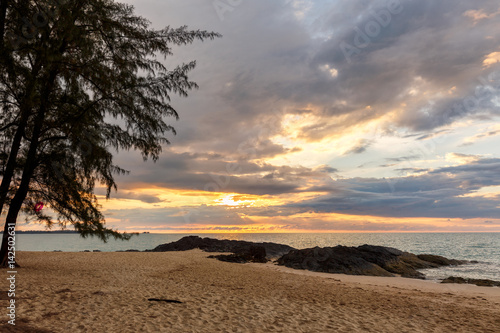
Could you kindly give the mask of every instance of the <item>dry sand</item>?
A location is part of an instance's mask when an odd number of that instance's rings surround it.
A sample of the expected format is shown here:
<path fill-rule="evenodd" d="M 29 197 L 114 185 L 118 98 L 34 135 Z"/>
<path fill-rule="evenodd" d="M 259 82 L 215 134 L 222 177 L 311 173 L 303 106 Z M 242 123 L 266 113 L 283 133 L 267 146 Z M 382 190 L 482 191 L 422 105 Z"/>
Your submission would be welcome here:
<path fill-rule="evenodd" d="M 430 282 L 399 278 L 379 278 L 325 274 L 294 270 L 269 264 L 233 264 L 206 258 L 208 254 L 199 250 L 183 252 L 149 253 L 82 253 L 18 252 L 17 257 L 23 267 L 18 270 L 16 285 L 17 323 L 15 330 L 6 323 L 6 316 L 1 314 L 0 332 L 91 332 L 96 333 L 121 332 L 295 332 L 500 332 L 500 288 L 492 288 L 457 285 L 442 285 Z M 148 297 L 180 300 L 182 304 L 148 301 Z M 0 303 L 6 314 L 7 301 L 3 292 Z M 6 278 L 1 278 L 1 290 L 8 290 Z M 0 274 L 7 276 L 6 270 L 1 270 Z"/>

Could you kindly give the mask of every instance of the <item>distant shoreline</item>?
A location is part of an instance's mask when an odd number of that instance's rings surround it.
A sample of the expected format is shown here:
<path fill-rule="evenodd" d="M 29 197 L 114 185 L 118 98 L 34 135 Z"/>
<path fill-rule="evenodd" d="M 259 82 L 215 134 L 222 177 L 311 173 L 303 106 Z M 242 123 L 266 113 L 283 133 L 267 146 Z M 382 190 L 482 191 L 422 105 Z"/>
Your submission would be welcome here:
<path fill-rule="evenodd" d="M 402 235 L 435 234 L 500 234 L 500 231 L 416 231 L 412 232 L 404 231 L 368 231 L 364 232 L 346 231 L 309 232 L 232 232 L 189 232 L 191 231 L 183 232 L 157 232 L 125 231 L 129 233 L 165 235 L 208 235 L 206 236 L 214 235 L 255 235 L 301 235 L 299 234 L 312 235 L 317 234 L 324 235 L 333 234 L 331 235 L 354 234 L 358 235 L 377 234 L 381 235 L 385 234 Z M 16 233 L 28 233 L 32 234 L 47 233 L 78 233 L 77 231 L 71 230 L 30 230 L 24 231 L 20 230 L 16 230 Z M 4 233 L 2 229 L 0 233 Z"/>
<path fill-rule="evenodd" d="M 39 231 L 33 230 L 31 231 L 16 231 L 16 234 L 45 234 L 49 233 L 58 234 L 74 234 L 78 233 L 77 231 L 69 230 L 64 230 L 46 231 Z M 3 233 L 3 231 L 0 231 L 0 233 Z"/>
<path fill-rule="evenodd" d="M 80 233 L 78 231 L 70 230 L 57 230 L 51 231 L 53 230 L 47 231 L 41 231 L 33 230 L 29 230 L 27 231 L 16 231 L 16 234 L 76 234 Z M 149 234 L 149 232 L 143 232 L 139 234 Z M 2 231 L 4 230 L 0 231 L 0 234 L 4 232 Z"/>

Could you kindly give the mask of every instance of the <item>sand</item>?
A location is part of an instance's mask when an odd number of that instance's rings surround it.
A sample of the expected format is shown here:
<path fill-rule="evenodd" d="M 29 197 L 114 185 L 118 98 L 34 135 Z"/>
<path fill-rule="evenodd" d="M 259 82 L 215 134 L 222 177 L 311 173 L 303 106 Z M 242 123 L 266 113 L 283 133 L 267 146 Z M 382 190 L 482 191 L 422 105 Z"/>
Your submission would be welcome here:
<path fill-rule="evenodd" d="M 16 257 L 23 267 L 18 270 L 16 285 L 17 316 L 15 329 L 6 323 L 6 316 L 1 314 L 0 332 L 135 332 L 413 332 L 500 332 L 500 288 L 493 288 L 458 285 L 442 285 L 431 282 L 400 278 L 383 278 L 337 275 L 294 270 L 269 264 L 241 264 L 227 263 L 207 258 L 208 254 L 199 250 L 183 252 L 149 253 L 84 253 L 18 252 Z M 181 301 L 182 303 L 149 302 L 147 298 L 161 298 Z M 8 290 L 6 278 L 1 278 L 0 291 Z M 8 302 L 2 293 L 0 303 L 4 313 Z M 4 268 L 0 273 L 6 277 L 7 273 Z"/>

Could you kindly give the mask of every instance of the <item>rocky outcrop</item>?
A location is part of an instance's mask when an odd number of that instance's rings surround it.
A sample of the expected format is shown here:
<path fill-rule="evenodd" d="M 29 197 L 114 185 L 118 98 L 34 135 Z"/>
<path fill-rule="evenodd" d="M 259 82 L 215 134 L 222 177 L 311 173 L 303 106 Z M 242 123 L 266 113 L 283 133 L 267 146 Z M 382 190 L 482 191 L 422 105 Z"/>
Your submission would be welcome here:
<path fill-rule="evenodd" d="M 318 247 L 292 251 L 278 259 L 278 264 L 297 269 L 306 269 L 311 271 L 357 275 L 384 276 L 393 276 L 398 275 L 404 277 L 425 279 L 425 275 L 416 270 L 418 269 L 433 268 L 446 265 L 456 265 L 465 263 L 465 261 L 450 260 L 444 257 L 429 255 L 416 255 L 388 247 L 365 245 L 357 247 L 351 247 L 341 246 L 320 248 Z"/>
<path fill-rule="evenodd" d="M 231 252 L 235 254 L 248 254 L 254 257 L 261 257 L 265 250 L 264 258 L 276 258 L 295 249 L 287 245 L 266 242 L 262 243 L 255 243 L 246 241 L 230 240 L 223 240 L 208 238 L 202 238 L 198 236 L 186 236 L 175 242 L 160 245 L 149 251 L 156 252 L 179 251 L 184 251 L 198 248 L 207 252 Z M 251 254 L 251 247 L 260 247 L 264 250 L 253 248 Z"/>
<path fill-rule="evenodd" d="M 500 287 L 500 282 L 491 280 L 483 279 L 472 279 L 459 277 L 455 277 L 451 276 L 443 280 L 441 283 L 446 283 L 467 284 L 473 284 L 479 286 L 484 286 L 491 287 L 496 286 Z"/>
<path fill-rule="evenodd" d="M 233 254 L 212 255 L 211 258 L 216 258 L 222 261 L 237 263 L 254 262 L 266 262 L 272 258 L 278 258 L 278 264 L 297 269 L 306 269 L 311 271 L 357 275 L 384 276 L 394 276 L 398 275 L 403 277 L 425 279 L 424 274 L 418 271 L 419 269 L 434 268 L 442 266 L 459 265 L 468 262 L 427 254 L 417 255 L 388 247 L 365 245 L 354 247 L 339 246 L 322 248 L 318 247 L 298 250 L 286 245 L 266 242 L 262 243 L 255 243 L 246 241 L 213 239 L 196 236 L 186 236 L 175 242 L 160 245 L 150 251 L 156 252 L 179 251 L 184 251 L 198 248 L 207 252 L 229 252 Z"/>

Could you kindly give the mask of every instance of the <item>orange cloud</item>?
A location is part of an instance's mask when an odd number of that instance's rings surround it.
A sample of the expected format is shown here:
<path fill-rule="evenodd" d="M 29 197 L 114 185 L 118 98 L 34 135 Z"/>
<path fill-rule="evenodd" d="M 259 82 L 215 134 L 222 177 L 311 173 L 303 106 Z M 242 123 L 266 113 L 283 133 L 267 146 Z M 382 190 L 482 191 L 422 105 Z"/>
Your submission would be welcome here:
<path fill-rule="evenodd" d="M 487 13 L 482 9 L 478 10 L 470 10 L 466 11 L 463 15 L 472 19 L 473 20 L 473 24 L 475 25 L 480 21 L 486 19 L 490 19 L 500 14 L 500 10 L 496 12 L 491 13 Z"/>
<path fill-rule="evenodd" d="M 487 68 L 492 66 L 500 62 L 500 52 L 492 52 L 486 56 L 484 61 L 483 62 L 483 67 L 485 67 Z"/>

